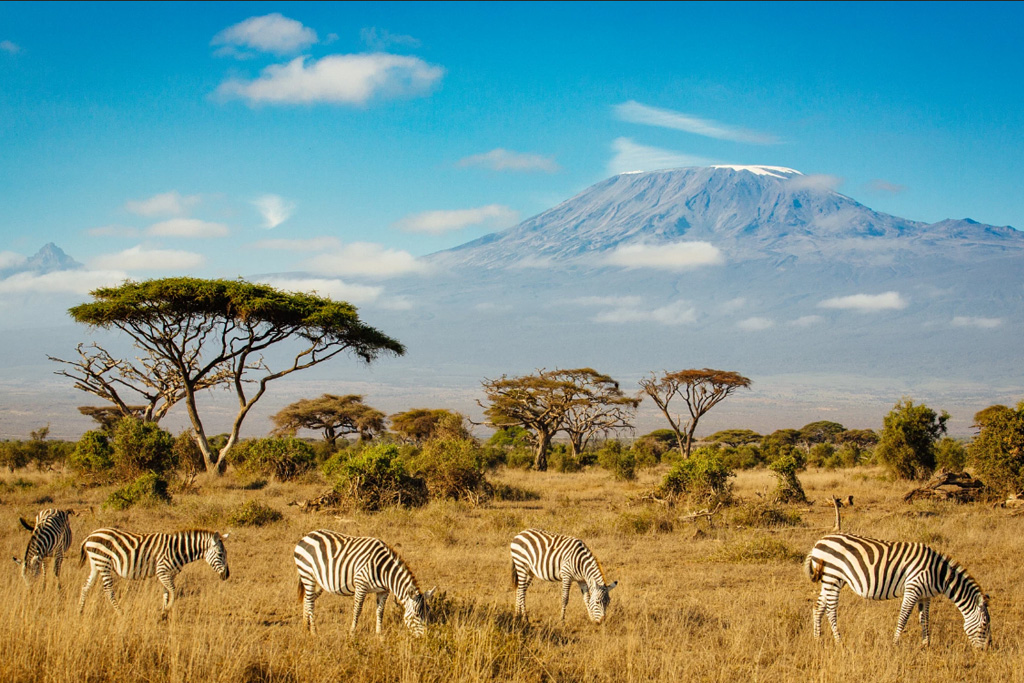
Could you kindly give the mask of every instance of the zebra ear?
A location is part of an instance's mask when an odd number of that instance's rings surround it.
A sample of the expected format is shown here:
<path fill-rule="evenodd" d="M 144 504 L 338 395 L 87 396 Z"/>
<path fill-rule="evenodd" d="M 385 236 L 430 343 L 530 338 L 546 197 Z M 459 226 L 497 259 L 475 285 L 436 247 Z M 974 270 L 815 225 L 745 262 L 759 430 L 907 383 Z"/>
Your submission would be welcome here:
<path fill-rule="evenodd" d="M 13 560 L 16 564 L 21 565 L 23 564 L 23 561 L 20 559 L 16 557 L 12 557 Z"/>
<path fill-rule="evenodd" d="M 429 590 L 424 593 L 424 599 L 428 600 L 433 597 L 437 589 L 436 585 L 435 587 L 433 587 Z"/>
<path fill-rule="evenodd" d="M 35 526 L 26 521 L 23 517 L 18 517 L 21 524 L 26 530 L 33 531 L 35 530 Z"/>
<path fill-rule="evenodd" d="M 606 586 L 606 590 L 610 592 L 613 589 L 618 585 L 618 581 L 616 581 L 611 584 Z"/>
<path fill-rule="evenodd" d="M 226 532 L 222 534 L 219 534 L 222 540 L 223 539 L 228 539 L 230 536 L 230 532 Z"/>

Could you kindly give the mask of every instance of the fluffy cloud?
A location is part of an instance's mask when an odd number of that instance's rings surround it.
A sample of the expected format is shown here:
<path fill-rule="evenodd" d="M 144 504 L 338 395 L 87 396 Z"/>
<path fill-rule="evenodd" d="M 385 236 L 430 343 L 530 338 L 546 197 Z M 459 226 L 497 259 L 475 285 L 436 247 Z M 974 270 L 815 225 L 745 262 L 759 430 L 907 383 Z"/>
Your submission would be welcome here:
<path fill-rule="evenodd" d="M 205 258 L 200 254 L 186 251 L 157 249 L 148 249 L 140 245 L 113 254 L 102 255 L 92 260 L 91 265 L 95 268 L 101 270 L 111 270 L 122 269 L 130 271 L 147 270 L 158 270 L 162 271 L 179 270 L 191 270 L 201 267 L 205 262 Z"/>
<path fill-rule="evenodd" d="M 25 272 L 0 280 L 0 294 L 31 293 L 63 293 L 86 294 L 97 288 L 116 285 L 128 279 L 128 274 L 120 270 L 99 271 L 95 270 L 70 270 L 66 271 L 56 271 L 44 274 Z"/>
<path fill-rule="evenodd" d="M 298 52 L 319 41 L 315 30 L 304 26 L 301 22 L 285 17 L 277 12 L 263 16 L 251 17 L 220 32 L 212 39 L 211 45 L 228 48 L 217 53 L 239 56 L 236 48 L 250 49 L 277 54 L 290 54 Z"/>
<path fill-rule="evenodd" d="M 552 158 L 530 153 L 521 153 L 499 148 L 487 152 L 463 158 L 457 163 L 461 167 L 481 167 L 496 171 L 541 172 L 553 173 L 561 169 Z"/>
<path fill-rule="evenodd" d="M 231 79 L 221 84 L 217 92 L 223 97 L 244 99 L 251 104 L 302 104 L 323 103 L 362 105 L 374 98 L 408 97 L 428 94 L 445 73 L 442 67 L 429 64 L 418 58 L 384 53 L 372 54 L 330 55 L 318 60 L 299 57 L 285 64 L 269 65 L 256 80 Z"/>
<path fill-rule="evenodd" d="M 4 270 L 10 268 L 17 267 L 21 265 L 27 260 L 25 256 L 14 252 L 6 251 L 0 251 L 0 270 Z"/>
<path fill-rule="evenodd" d="M 984 329 L 990 329 L 998 327 L 1002 324 L 1003 320 L 999 318 L 977 317 L 959 316 L 955 316 L 952 320 L 952 325 L 956 327 L 972 327 Z"/>
<path fill-rule="evenodd" d="M 277 251 L 307 251 L 312 252 L 339 249 L 342 245 L 341 241 L 334 237 L 316 237 L 318 238 L 300 239 L 276 239 L 262 240 L 253 244 L 255 248 L 272 250 Z"/>
<path fill-rule="evenodd" d="M 379 29 L 375 27 L 363 28 L 360 32 L 360 39 L 371 49 L 377 51 L 384 51 L 392 47 L 416 48 L 421 44 L 419 40 L 411 36 L 392 33 L 386 29 Z"/>
<path fill-rule="evenodd" d="M 261 214 L 264 220 L 264 227 L 271 229 L 276 227 L 288 219 L 294 211 L 295 207 L 294 203 L 277 195 L 271 194 L 267 194 L 253 201 L 253 204 Z"/>
<path fill-rule="evenodd" d="M 188 218 L 178 218 L 164 221 L 154 224 L 146 229 L 146 234 L 154 236 L 194 238 L 206 238 L 223 237 L 229 234 L 229 228 L 223 224 Z"/>
<path fill-rule="evenodd" d="M 741 329 L 747 331 L 761 331 L 766 330 L 774 326 L 774 321 L 770 319 L 762 317 L 750 317 L 738 322 L 736 326 Z"/>
<path fill-rule="evenodd" d="M 906 186 L 879 179 L 873 179 L 867 184 L 867 188 L 871 191 L 876 192 L 880 192 L 892 194 L 897 194 L 906 190 Z"/>
<path fill-rule="evenodd" d="M 706 137 L 737 142 L 765 145 L 781 142 L 776 136 L 740 128 L 678 112 L 653 107 L 632 101 L 613 106 L 613 113 L 621 120 L 634 123 L 678 130 Z"/>
<path fill-rule="evenodd" d="M 641 145 L 634 142 L 630 138 L 620 137 L 613 141 L 612 145 L 613 155 L 608 165 L 608 171 L 611 175 L 692 166 L 706 166 L 712 163 L 710 159 L 660 148 Z"/>
<path fill-rule="evenodd" d="M 497 229 L 512 226 L 518 219 L 518 212 L 506 206 L 494 204 L 476 208 L 456 210 L 440 210 L 424 212 L 408 216 L 395 223 L 395 227 L 407 232 L 437 235 L 471 226 L 479 226 Z"/>
<path fill-rule="evenodd" d="M 702 266 L 721 264 L 724 260 L 720 250 L 709 242 L 696 241 L 662 244 L 636 244 L 619 246 L 604 258 L 606 264 L 635 268 L 653 268 L 667 270 L 686 270 Z"/>
<path fill-rule="evenodd" d="M 887 310 L 897 310 L 905 308 L 909 303 L 897 292 L 892 291 L 875 295 L 867 294 L 860 294 L 831 298 L 820 302 L 817 306 L 825 308 L 855 310 L 862 312 L 873 312 Z"/>
<path fill-rule="evenodd" d="M 166 192 L 144 199 L 127 201 L 124 206 L 125 210 L 134 214 L 147 217 L 162 216 L 180 216 L 188 213 L 201 199 L 200 195 L 192 195 L 182 196 L 176 191 Z"/>
<path fill-rule="evenodd" d="M 386 277 L 427 272 L 427 266 L 408 252 L 387 248 L 379 244 L 357 242 L 341 246 L 335 251 L 318 255 L 308 260 L 305 266 L 310 270 L 319 274 L 337 276 L 355 276 Z"/>
<path fill-rule="evenodd" d="M 674 325 L 693 324 L 697 318 L 696 309 L 686 301 L 678 301 L 667 305 L 651 309 L 645 309 L 634 306 L 623 306 L 600 312 L 592 319 L 596 322 L 611 323 L 653 322 L 664 325 Z"/>
<path fill-rule="evenodd" d="M 9 40 L 2 40 L 0 43 L 0 50 L 1 50 L 10 54 L 15 54 L 20 53 L 22 49 L 20 46 Z"/>
<path fill-rule="evenodd" d="M 272 277 L 261 280 L 266 284 L 286 291 L 315 293 L 322 296 L 359 305 L 370 303 L 377 301 L 383 291 L 383 287 L 346 283 L 339 279 L 319 278 L 299 278 Z"/>

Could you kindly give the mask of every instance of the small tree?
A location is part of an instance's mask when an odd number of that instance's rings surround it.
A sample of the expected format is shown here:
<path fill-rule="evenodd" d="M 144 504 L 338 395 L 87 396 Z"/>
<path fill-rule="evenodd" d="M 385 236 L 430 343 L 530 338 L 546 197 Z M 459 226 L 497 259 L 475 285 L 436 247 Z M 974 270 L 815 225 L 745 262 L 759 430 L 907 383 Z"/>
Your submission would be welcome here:
<path fill-rule="evenodd" d="M 805 448 L 809 449 L 814 445 L 826 443 L 835 443 L 838 435 L 846 431 L 844 426 L 838 423 L 830 421 L 818 421 L 807 424 L 800 429 L 800 440 L 804 443 Z"/>
<path fill-rule="evenodd" d="M 294 436 L 299 429 L 308 429 L 322 432 L 324 440 L 333 447 L 339 437 L 349 434 L 358 434 L 361 439 L 368 440 L 384 430 L 384 413 L 365 404 L 361 395 L 349 395 L 341 396 L 325 394 L 315 399 L 302 399 L 285 407 L 270 418 L 275 425 L 274 434 Z"/>
<path fill-rule="evenodd" d="M 879 461 L 887 467 L 894 476 L 904 479 L 925 478 L 936 468 L 936 442 L 945 432 L 949 414 L 944 411 L 940 415 L 923 404 L 915 405 L 911 399 L 903 398 L 885 417 L 876 452 Z"/>
<path fill-rule="evenodd" d="M 975 423 L 981 426 L 980 432 L 968 447 L 968 454 L 972 467 L 991 489 L 1003 493 L 1024 493 L 1024 400 L 1017 405 L 1015 410 L 1000 405 L 992 408 L 1006 408 L 998 411 L 987 409 L 979 414 L 989 411 L 986 419 L 980 420 L 975 415 Z"/>
<path fill-rule="evenodd" d="M 676 436 L 678 446 L 682 455 L 688 459 L 699 419 L 716 405 L 740 388 L 750 388 L 751 380 L 734 372 L 704 368 L 684 370 L 673 372 L 664 372 L 660 378 L 652 372 L 651 377 L 640 381 L 642 392 L 651 397 L 664 415 Z M 680 415 L 673 415 L 670 409 L 670 403 L 677 395 L 686 403 L 690 418 L 686 420 Z"/>
<path fill-rule="evenodd" d="M 394 432 L 404 441 L 416 444 L 421 444 L 428 440 L 440 437 L 443 432 L 447 438 L 470 438 L 471 436 L 464 424 L 464 416 L 458 413 L 443 409 L 416 408 L 389 416 L 390 430 Z"/>
<path fill-rule="evenodd" d="M 618 430 L 632 429 L 634 414 L 640 402 L 638 398 L 624 395 L 617 381 L 590 368 L 556 371 L 556 376 L 566 380 L 571 387 L 561 429 L 569 438 L 572 458 L 578 459 L 593 437 L 598 434 L 606 436 Z"/>

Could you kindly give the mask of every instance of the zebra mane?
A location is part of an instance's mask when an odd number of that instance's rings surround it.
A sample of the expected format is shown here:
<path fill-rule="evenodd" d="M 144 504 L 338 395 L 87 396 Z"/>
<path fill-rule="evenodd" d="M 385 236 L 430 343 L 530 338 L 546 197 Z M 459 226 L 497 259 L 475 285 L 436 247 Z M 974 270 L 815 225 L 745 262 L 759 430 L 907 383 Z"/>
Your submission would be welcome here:
<path fill-rule="evenodd" d="M 605 573 L 603 567 L 600 562 L 592 552 L 590 553 L 598 567 L 601 576 L 602 584 L 607 586 L 607 581 Z"/>
<path fill-rule="evenodd" d="M 395 549 L 382 540 L 381 542 L 394 557 L 398 560 L 408 573 L 412 579 L 413 585 L 418 594 L 422 594 L 422 590 L 414 573 L 401 555 Z"/>

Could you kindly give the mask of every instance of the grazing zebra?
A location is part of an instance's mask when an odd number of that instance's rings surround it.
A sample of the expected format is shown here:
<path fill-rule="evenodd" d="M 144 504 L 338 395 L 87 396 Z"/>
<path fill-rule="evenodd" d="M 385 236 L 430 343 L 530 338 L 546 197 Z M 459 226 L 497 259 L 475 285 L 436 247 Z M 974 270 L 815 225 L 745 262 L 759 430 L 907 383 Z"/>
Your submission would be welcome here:
<path fill-rule="evenodd" d="M 578 583 L 590 620 L 599 624 L 603 622 L 610 600 L 610 591 L 617 586 L 618 581 L 608 585 L 601 567 L 594 555 L 580 539 L 569 536 L 551 534 L 537 529 L 528 529 L 517 535 L 512 541 L 510 547 L 512 562 L 512 583 L 517 588 L 516 603 L 516 615 L 526 618 L 526 592 L 534 576 L 547 581 L 560 581 L 562 585 L 561 618 L 564 623 L 572 582 Z"/>
<path fill-rule="evenodd" d="M 314 603 L 323 591 L 340 595 L 354 595 L 351 631 L 354 635 L 366 595 L 370 593 L 376 594 L 376 633 L 380 636 L 384 611 L 389 593 L 404 607 L 404 622 L 416 638 L 424 634 L 428 618 L 427 603 L 436 589 L 421 593 L 416 578 L 396 551 L 379 539 L 366 537 L 351 537 L 328 530 L 317 530 L 309 533 L 299 541 L 294 550 L 294 558 L 298 573 L 298 599 L 303 602 L 303 619 L 310 632 L 315 633 L 314 614 Z"/>
<path fill-rule="evenodd" d="M 59 586 L 60 571 L 64 556 L 71 543 L 72 534 L 69 520 L 69 516 L 77 514 L 74 510 L 49 508 L 40 511 L 32 525 L 23 518 L 19 518 L 21 525 L 32 533 L 27 546 L 24 559 L 13 558 L 15 562 L 21 566 L 21 574 L 26 583 L 45 572 L 45 559 L 53 556 L 53 570 Z"/>
<path fill-rule="evenodd" d="M 963 615 L 965 631 L 973 647 L 985 649 L 991 641 L 988 599 L 974 579 L 955 561 L 920 543 L 887 542 L 843 533 L 826 535 L 817 542 L 804 562 L 805 571 L 812 582 L 822 582 L 822 588 L 813 613 L 815 639 L 820 637 L 822 617 L 827 614 L 835 640 L 840 641 L 837 619 L 837 608 L 840 589 L 847 583 L 856 594 L 866 599 L 887 600 L 902 594 L 902 605 L 893 641 L 898 641 L 915 606 L 919 609 L 923 644 L 929 645 L 929 609 L 931 598 L 944 595 L 951 599 Z"/>
<path fill-rule="evenodd" d="M 191 530 L 168 534 L 136 534 L 116 529 L 106 528 L 93 531 L 81 545 L 81 565 L 88 556 L 92 572 L 82 588 L 78 613 L 83 611 L 87 594 L 98 576 L 102 578 L 104 591 L 118 614 L 123 613 L 113 592 L 113 574 L 128 579 L 144 579 L 156 575 L 164 589 L 162 610 L 165 614 L 173 604 L 175 597 L 174 578 L 186 564 L 203 558 L 224 581 L 230 576 L 223 540 L 229 535 L 207 530 Z"/>

